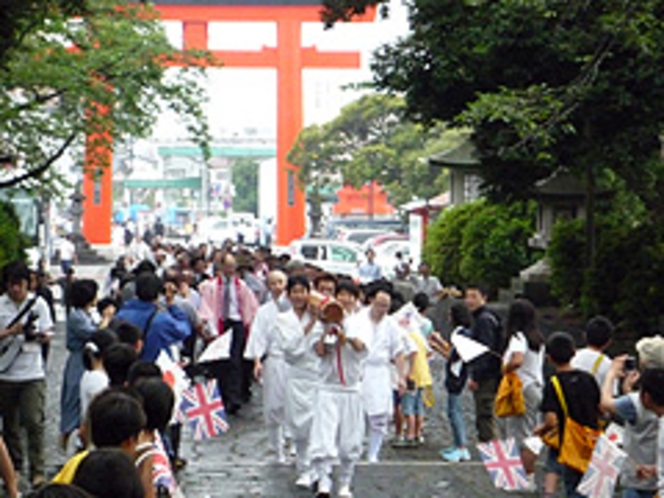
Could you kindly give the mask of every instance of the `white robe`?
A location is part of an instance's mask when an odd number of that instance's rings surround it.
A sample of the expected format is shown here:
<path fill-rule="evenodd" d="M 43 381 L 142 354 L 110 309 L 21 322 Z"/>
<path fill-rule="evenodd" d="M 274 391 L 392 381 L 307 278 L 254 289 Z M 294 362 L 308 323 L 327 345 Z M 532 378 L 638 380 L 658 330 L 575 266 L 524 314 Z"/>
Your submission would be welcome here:
<path fill-rule="evenodd" d="M 306 312 L 300 320 L 293 310 L 277 314 L 275 330 L 281 347 L 284 352 L 284 356 L 287 367 L 286 410 L 286 415 L 291 434 L 295 440 L 304 440 L 309 438 L 315 402 L 320 381 L 320 359 L 313 348 L 323 332 L 322 326 L 318 322 L 306 336 L 303 330 L 310 321 L 310 315 Z"/>
<path fill-rule="evenodd" d="M 286 422 L 285 414 L 286 384 L 286 365 L 282 348 L 277 336 L 275 326 L 279 311 L 278 305 L 273 299 L 264 304 L 258 309 L 251 327 L 251 331 L 245 350 L 244 357 L 251 360 L 267 356 L 263 362 L 263 412 L 265 421 L 269 425 L 273 424 L 280 425 Z"/>
<path fill-rule="evenodd" d="M 366 329 L 350 328 L 348 318 L 344 323 L 344 330 L 348 338 L 358 338 L 366 345 L 362 351 L 355 351 L 349 342 L 337 348 L 337 345 L 328 346 L 331 350 L 322 358 L 321 381 L 318 397 L 314 410 L 314 417 L 311 433 L 310 455 L 313 460 L 333 460 L 340 457 L 343 465 L 344 461 L 355 462 L 361 456 L 364 431 L 364 416 L 361 392 L 363 364 L 368 354 L 370 338 Z"/>
<path fill-rule="evenodd" d="M 369 354 L 364 364 L 364 373 L 362 383 L 362 397 L 365 412 L 368 416 L 383 415 L 391 415 L 393 411 L 392 386 L 391 385 L 390 364 L 403 350 L 403 343 L 398 325 L 392 317 L 386 316 L 377 324 L 370 319 L 370 308 L 366 308 L 353 316 L 351 327 L 361 328 L 369 332 Z"/>

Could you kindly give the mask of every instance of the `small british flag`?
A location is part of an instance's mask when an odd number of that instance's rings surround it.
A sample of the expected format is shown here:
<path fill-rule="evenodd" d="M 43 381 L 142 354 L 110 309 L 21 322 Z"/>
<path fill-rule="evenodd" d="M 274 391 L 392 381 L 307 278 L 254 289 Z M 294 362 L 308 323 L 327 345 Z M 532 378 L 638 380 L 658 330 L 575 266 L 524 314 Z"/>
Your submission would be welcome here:
<path fill-rule="evenodd" d="M 185 418 L 191 425 L 194 432 L 194 440 L 206 439 L 217 435 L 226 432 L 229 428 L 224 407 L 217 385 L 216 380 L 210 380 L 205 383 L 196 384 L 182 392 L 181 411 Z"/>
<path fill-rule="evenodd" d="M 509 490 L 524 490 L 528 489 L 529 484 L 520 456 L 518 448 L 513 437 L 506 440 L 496 440 L 485 443 L 481 443 L 477 445 L 482 460 L 485 467 L 489 473 L 495 486 L 500 489 Z"/>
<path fill-rule="evenodd" d="M 166 451 L 165 447 L 160 435 L 157 432 L 154 443 L 155 449 L 153 453 L 153 470 L 152 474 L 154 487 L 162 486 L 168 490 L 171 496 L 175 495 L 177 488 L 177 483 L 174 477 L 172 470 Z"/>
<path fill-rule="evenodd" d="M 600 435 L 596 442 L 591 461 L 582 479 L 577 488 L 579 493 L 590 498 L 600 498 L 613 496 L 615 485 L 626 457 L 626 453 L 621 450 L 604 435 Z"/>

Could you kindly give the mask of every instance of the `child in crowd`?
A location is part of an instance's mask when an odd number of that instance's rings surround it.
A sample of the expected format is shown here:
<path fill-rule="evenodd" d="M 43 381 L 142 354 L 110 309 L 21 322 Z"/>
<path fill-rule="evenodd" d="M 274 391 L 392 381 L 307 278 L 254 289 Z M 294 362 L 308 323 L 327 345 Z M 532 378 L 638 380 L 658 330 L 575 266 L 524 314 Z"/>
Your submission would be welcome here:
<path fill-rule="evenodd" d="M 427 294 L 423 292 L 419 292 L 413 296 L 413 304 L 417 310 L 419 314 L 419 320 L 421 324 L 421 332 L 422 336 L 426 339 L 434 330 L 433 324 L 431 320 L 426 316 L 426 312 L 430 304 L 430 300 Z"/>
<path fill-rule="evenodd" d="M 610 345 L 612 341 L 614 330 L 614 326 L 608 318 L 601 316 L 596 316 L 588 321 L 585 331 L 585 335 L 587 346 L 577 351 L 570 365 L 576 369 L 588 372 L 594 376 L 599 386 L 603 386 L 605 378 L 611 366 L 611 358 L 604 353 Z"/>
<path fill-rule="evenodd" d="M 102 329 L 93 333 L 84 349 L 83 363 L 86 370 L 81 378 L 80 385 L 81 420 L 85 420 L 87 409 L 92 399 L 109 386 L 109 377 L 104 369 L 102 357 L 107 349 L 118 341 L 117 336 L 109 329 Z"/>
<path fill-rule="evenodd" d="M 146 415 L 140 403 L 133 397 L 119 390 L 110 389 L 100 394 L 93 399 L 89 407 L 87 416 L 88 438 L 96 448 L 111 447 L 120 449 L 133 459 L 142 433 L 146 425 Z M 87 455 L 88 451 L 82 451 L 71 458 L 54 478 L 52 482 L 66 484 L 71 483 L 78 466 Z"/>
<path fill-rule="evenodd" d="M 391 446 L 398 447 L 407 447 L 413 444 L 405 438 L 403 429 L 404 429 L 405 416 L 403 406 L 403 399 L 409 389 L 408 380 L 406 382 L 406 390 L 400 390 L 399 385 L 400 373 L 396 363 L 390 363 L 390 374 L 392 391 L 393 409 L 393 417 L 395 436 Z M 407 331 L 401 325 L 397 325 L 397 331 L 402 345 L 405 371 L 401 375 L 409 375 L 411 366 L 418 351 L 417 345 L 410 337 Z M 414 391 L 414 385 L 411 381 L 410 386 Z"/>
<path fill-rule="evenodd" d="M 83 458 L 75 473 L 72 483 L 97 498 L 144 498 L 146 495 L 137 470 L 132 461 L 123 451 L 115 448 L 103 448 L 91 452 Z"/>
<path fill-rule="evenodd" d="M 123 387 L 126 383 L 129 370 L 133 364 L 137 361 L 138 357 L 135 349 L 130 345 L 122 343 L 114 344 L 107 348 L 103 356 L 103 367 L 109 378 L 109 384 L 113 387 Z"/>
<path fill-rule="evenodd" d="M 409 359 L 407 382 L 407 389 L 402 397 L 401 405 L 407 428 L 406 441 L 407 446 L 414 446 L 424 442 L 423 432 L 424 416 L 424 390 L 432 387 L 432 379 L 429 367 L 428 358 L 431 351 L 425 338 L 419 329 L 408 331 L 408 337 L 416 347 L 416 352 Z"/>
<path fill-rule="evenodd" d="M 548 339 L 546 345 L 546 355 L 555 368 L 555 373 L 545 385 L 541 409 L 544 418 L 542 423 L 533 432 L 541 437 L 557 430 L 559 451 L 550 447 L 546 470 L 562 474 L 566 492 L 568 498 L 580 497 L 576 489 L 583 476 L 582 472 L 559 462 L 566 425 L 566 417 L 587 428 L 597 430 L 599 425 L 600 411 L 600 391 L 594 377 L 587 372 L 574 369 L 570 363 L 575 353 L 574 339 L 566 332 L 554 332 Z M 554 493 L 547 490 L 543 496 L 547 498 L 551 498 Z"/>
<path fill-rule="evenodd" d="M 586 342 L 586 346 L 577 351 L 572 359 L 571 364 L 573 368 L 587 372 L 594 376 L 601 391 L 606 376 L 611 366 L 611 359 L 605 352 L 607 348 L 611 345 L 614 331 L 614 326 L 608 318 L 601 316 L 597 316 L 590 319 L 586 325 L 584 335 Z M 544 479 L 544 494 L 553 494 L 557 488 L 561 470 L 559 466 L 552 464 L 552 468 L 547 468 Z"/>
<path fill-rule="evenodd" d="M 435 331 L 430 337 L 430 346 L 447 360 L 446 364 L 445 385 L 448 395 L 447 413 L 453 436 L 453 446 L 442 450 L 441 455 L 445 460 L 453 462 L 466 461 L 470 460 L 470 455 L 467 445 L 467 434 L 461 404 L 461 396 L 468 377 L 467 368 L 455 349 Z M 470 338 L 471 317 L 468 309 L 464 302 L 460 301 L 452 304 L 449 319 L 453 329 L 451 336 L 460 335 Z"/>

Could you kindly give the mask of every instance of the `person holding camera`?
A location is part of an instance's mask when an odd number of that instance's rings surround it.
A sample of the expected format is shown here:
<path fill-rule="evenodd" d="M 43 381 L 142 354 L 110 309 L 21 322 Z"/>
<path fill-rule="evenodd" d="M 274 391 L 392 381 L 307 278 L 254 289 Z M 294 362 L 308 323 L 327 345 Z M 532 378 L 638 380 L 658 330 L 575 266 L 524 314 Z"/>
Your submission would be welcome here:
<path fill-rule="evenodd" d="M 0 416 L 3 420 L 3 435 L 16 471 L 21 472 L 23 465 L 23 452 L 21 442 L 21 425 L 27 432 L 29 471 L 29 478 L 33 487 L 38 487 L 45 483 L 44 468 L 45 382 L 45 374 L 41 345 L 49 341 L 54 326 L 46 301 L 28 291 L 30 273 L 26 263 L 15 261 L 6 265 L 2 272 L 4 292 L 0 299 Z"/>
<path fill-rule="evenodd" d="M 622 355 L 615 358 L 604 380 L 601 393 L 601 406 L 602 410 L 613 415 L 619 415 L 625 422 L 623 448 L 630 458 L 630 462 L 624 466 L 620 476 L 620 481 L 623 487 L 623 498 L 652 498 L 657 494 L 658 484 L 656 475 L 644 475 L 639 471 L 639 466 L 652 467 L 657 466 L 657 446 L 659 427 L 659 417 L 644 400 L 644 394 L 641 389 L 635 389 L 641 377 L 647 369 L 664 369 L 664 339 L 659 337 L 641 339 L 636 346 L 639 356 L 638 366 L 634 357 Z M 623 394 L 617 398 L 613 396 L 617 379 L 622 379 Z"/>

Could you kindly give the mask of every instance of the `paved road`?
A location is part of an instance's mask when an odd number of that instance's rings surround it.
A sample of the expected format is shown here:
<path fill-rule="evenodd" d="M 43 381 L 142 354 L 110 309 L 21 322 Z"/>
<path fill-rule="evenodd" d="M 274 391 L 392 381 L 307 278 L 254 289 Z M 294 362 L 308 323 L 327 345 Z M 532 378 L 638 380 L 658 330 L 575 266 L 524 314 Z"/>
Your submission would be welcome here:
<path fill-rule="evenodd" d="M 189 461 L 189 466 L 179 475 L 187 498 L 276 497 L 308 497 L 313 493 L 298 490 L 294 485 L 295 473 L 292 465 L 271 464 L 267 449 L 267 434 L 262 425 L 260 405 L 260 386 L 255 386 L 253 402 L 243 408 L 238 416 L 230 418 L 231 429 L 227 434 L 208 441 L 194 443 L 190 431 L 186 429 L 183 436 L 183 454 Z M 439 449 L 450 444 L 451 437 L 443 411 L 443 405 L 439 401 L 426 418 L 426 441 L 420 448 L 394 450 L 388 445 L 384 447 L 381 463 L 373 465 L 363 463 L 358 466 L 355 482 L 355 497 L 466 497 L 470 498 L 514 496 L 495 489 L 492 485 L 485 470 L 477 460 L 459 464 L 444 464 L 438 455 Z M 57 447 L 59 391 L 66 354 L 64 346 L 64 326 L 60 323 L 53 344 L 51 357 L 48 366 L 47 433 L 47 462 L 49 475 L 54 473 L 66 458 Z M 100 267 L 81 267 L 78 272 L 79 277 L 103 278 L 106 270 Z M 468 396 L 465 400 L 466 420 L 473 433 L 471 400 Z M 435 385 L 436 400 L 443 400 L 441 382 Z M 434 376 L 440 380 L 441 364 L 434 364 Z"/>

